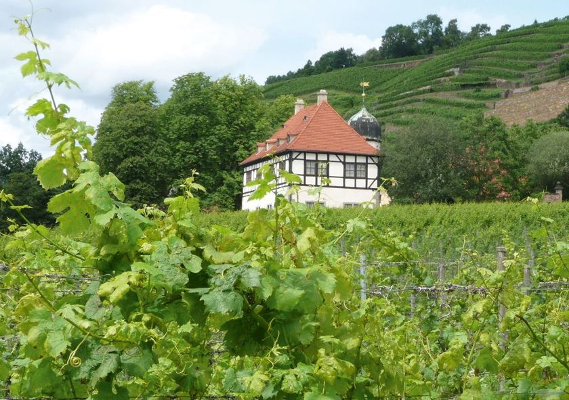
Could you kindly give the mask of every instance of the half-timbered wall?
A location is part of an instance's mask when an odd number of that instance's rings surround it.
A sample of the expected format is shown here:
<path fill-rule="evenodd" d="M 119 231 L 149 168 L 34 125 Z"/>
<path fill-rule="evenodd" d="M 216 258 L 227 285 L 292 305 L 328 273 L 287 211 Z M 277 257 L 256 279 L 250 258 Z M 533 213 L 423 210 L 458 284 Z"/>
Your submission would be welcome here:
<path fill-rule="evenodd" d="M 243 185 L 242 210 L 254 210 L 262 208 L 272 208 L 275 200 L 275 193 L 269 193 L 263 198 L 249 201 L 249 198 L 253 192 L 257 189 L 257 186 L 247 186 L 248 182 L 256 179 L 259 168 L 268 163 L 273 164 L 275 173 L 278 175 L 278 169 L 282 169 L 290 171 L 290 154 L 284 154 L 269 160 L 263 160 L 257 163 L 249 165 L 244 168 Z M 282 195 L 286 194 L 288 187 L 282 177 L 277 177 L 277 193 Z"/>
<path fill-rule="evenodd" d="M 286 153 L 275 159 L 265 160 L 245 167 L 243 181 L 243 209 L 252 210 L 260 208 L 272 208 L 275 198 L 275 193 L 268 194 L 264 199 L 248 201 L 249 197 L 257 187 L 245 186 L 249 176 L 253 181 L 256 177 L 256 171 L 263 165 L 267 163 L 275 164 L 279 168 L 285 169 L 299 176 L 302 182 L 299 193 L 289 200 L 305 203 L 319 202 L 323 203 L 328 207 L 344 207 L 357 205 L 363 203 L 377 203 L 379 199 L 376 190 L 378 186 L 379 157 L 342 154 L 305 152 Z M 286 194 L 288 187 L 282 178 L 278 178 L 277 194 Z M 320 195 L 320 199 L 310 193 L 313 186 L 323 186 Z M 322 178 L 328 178 L 327 184 L 323 185 Z M 381 203 L 385 204 L 385 195 Z"/>

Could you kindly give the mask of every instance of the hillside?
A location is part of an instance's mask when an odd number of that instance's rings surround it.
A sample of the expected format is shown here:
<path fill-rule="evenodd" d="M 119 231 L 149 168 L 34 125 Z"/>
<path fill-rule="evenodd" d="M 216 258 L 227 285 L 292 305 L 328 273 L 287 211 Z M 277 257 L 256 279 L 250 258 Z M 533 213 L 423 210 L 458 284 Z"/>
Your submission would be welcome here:
<path fill-rule="evenodd" d="M 345 117 L 355 113 L 360 106 L 360 90 L 359 83 L 363 80 L 371 82 L 367 92 L 366 106 L 388 129 L 407 124 L 416 114 L 434 114 L 452 119 L 459 119 L 473 112 L 484 112 L 502 117 L 509 123 L 523 123 L 530 118 L 537 121 L 553 118 L 569 103 L 566 80 L 557 81 L 562 78 L 557 67 L 561 57 L 569 54 L 569 20 L 556 20 L 517 29 L 494 36 L 488 36 L 420 60 L 395 60 L 379 65 L 362 65 L 313 76 L 298 78 L 265 86 L 265 95 L 269 100 L 284 94 L 293 94 L 310 102 L 315 100 L 315 93 L 323 88 L 332 93 L 329 97 L 331 104 Z"/>

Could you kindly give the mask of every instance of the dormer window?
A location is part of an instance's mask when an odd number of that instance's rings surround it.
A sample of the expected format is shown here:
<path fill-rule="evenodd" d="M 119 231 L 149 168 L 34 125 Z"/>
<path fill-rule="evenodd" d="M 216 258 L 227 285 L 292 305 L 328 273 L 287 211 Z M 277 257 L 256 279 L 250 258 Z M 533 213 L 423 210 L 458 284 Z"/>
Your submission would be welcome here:
<path fill-rule="evenodd" d="M 291 135 L 290 133 L 288 134 L 287 135 L 287 139 L 288 143 L 291 143 L 296 137 L 296 135 Z"/>

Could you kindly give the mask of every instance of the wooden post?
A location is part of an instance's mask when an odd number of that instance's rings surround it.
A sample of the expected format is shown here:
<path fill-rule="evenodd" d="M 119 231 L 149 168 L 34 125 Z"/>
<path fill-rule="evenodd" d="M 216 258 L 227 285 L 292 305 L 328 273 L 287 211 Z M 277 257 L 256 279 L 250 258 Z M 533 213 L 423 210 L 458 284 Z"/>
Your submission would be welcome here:
<path fill-rule="evenodd" d="M 360 297 L 362 301 L 365 301 L 367 297 L 367 290 L 366 271 L 367 267 L 366 262 L 366 256 L 362 254 L 361 256 L 360 254 L 360 264 L 359 268 L 360 278 L 360 282 L 361 290 Z"/>
<path fill-rule="evenodd" d="M 504 261 L 506 257 L 506 251 L 505 247 L 499 246 L 497 248 L 497 254 L 496 258 L 497 264 L 497 270 L 500 271 L 504 271 Z M 503 319 L 505 315 L 506 311 L 505 306 L 501 303 L 502 296 L 499 296 L 499 321 L 501 322 Z"/>
<path fill-rule="evenodd" d="M 523 233 L 525 238 L 526 244 L 526 248 L 528 252 L 529 257 L 528 264 L 524 268 L 523 275 L 523 279 L 524 292 L 527 296 L 530 292 L 529 292 L 531 284 L 531 271 L 534 265 L 535 261 L 535 255 L 532 247 L 531 242 L 527 234 L 525 226 L 524 225 Z"/>
<path fill-rule="evenodd" d="M 410 298 L 411 316 L 413 317 L 415 313 L 416 302 L 416 298 L 415 293 L 412 293 L 410 297 Z"/>
<path fill-rule="evenodd" d="M 441 259 L 438 264 L 438 279 L 439 285 L 443 288 L 445 283 L 445 279 L 446 273 L 445 268 L 445 264 Z M 440 307 L 442 308 L 446 307 L 446 295 L 443 291 L 439 296 L 440 300 Z"/>
<path fill-rule="evenodd" d="M 506 257 L 506 249 L 502 246 L 498 246 L 497 249 L 496 261 L 497 263 L 497 271 L 504 271 L 504 261 Z M 499 323 L 501 324 L 505 316 L 506 310 L 505 306 L 502 303 L 502 295 L 500 294 L 498 298 L 499 303 L 498 307 L 499 317 Z M 499 344 L 500 347 L 505 354 L 506 351 L 507 333 L 502 334 L 502 339 Z M 500 391 L 505 391 L 505 381 L 503 373 L 499 373 L 499 385 Z"/>

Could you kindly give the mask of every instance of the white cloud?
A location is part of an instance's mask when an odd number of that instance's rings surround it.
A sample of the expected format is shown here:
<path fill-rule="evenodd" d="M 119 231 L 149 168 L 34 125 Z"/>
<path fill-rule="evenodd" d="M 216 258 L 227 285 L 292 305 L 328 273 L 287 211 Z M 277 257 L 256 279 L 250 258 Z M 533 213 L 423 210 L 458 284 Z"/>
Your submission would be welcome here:
<path fill-rule="evenodd" d="M 497 29 L 508 22 L 508 18 L 502 15 L 496 14 L 487 14 L 483 15 L 474 8 L 461 9 L 444 6 L 439 9 L 438 15 L 445 21 L 445 25 L 452 19 L 457 19 L 459 27 L 462 31 L 469 32 L 472 26 L 484 23 L 489 25 L 492 29 L 492 34 Z"/>
<path fill-rule="evenodd" d="M 313 62 L 319 59 L 321 55 L 327 52 L 337 50 L 342 47 L 347 48 L 352 48 L 355 54 L 362 54 L 373 47 L 378 48 L 381 44 L 381 38 L 375 38 L 373 39 L 363 34 L 357 34 L 346 32 L 339 32 L 331 30 L 323 30 L 318 36 L 316 40 L 316 47 L 308 52 L 307 57 L 313 61 Z"/>
<path fill-rule="evenodd" d="M 66 53 L 62 58 L 69 60 L 62 69 L 73 78 L 79 81 L 85 90 L 93 94 L 107 93 L 113 85 L 123 80 L 142 79 L 156 80 L 160 82 L 169 82 L 174 78 L 185 73 L 204 70 L 211 74 L 223 73 L 257 50 L 268 37 L 262 30 L 251 26 L 222 25 L 209 16 L 162 5 L 155 5 L 129 15 L 111 17 L 108 23 L 99 25 L 95 28 L 71 33 L 58 42 L 52 44 L 53 49 L 66 49 Z"/>

